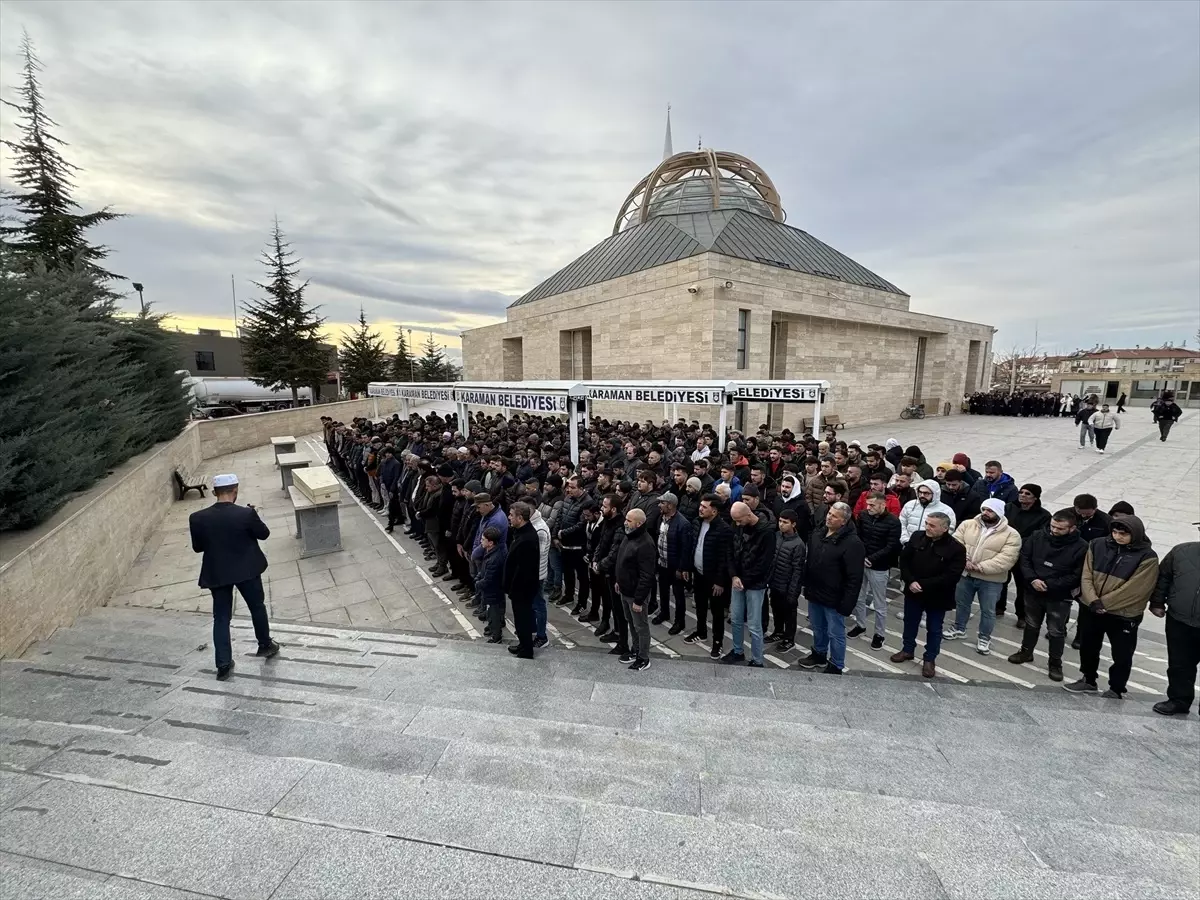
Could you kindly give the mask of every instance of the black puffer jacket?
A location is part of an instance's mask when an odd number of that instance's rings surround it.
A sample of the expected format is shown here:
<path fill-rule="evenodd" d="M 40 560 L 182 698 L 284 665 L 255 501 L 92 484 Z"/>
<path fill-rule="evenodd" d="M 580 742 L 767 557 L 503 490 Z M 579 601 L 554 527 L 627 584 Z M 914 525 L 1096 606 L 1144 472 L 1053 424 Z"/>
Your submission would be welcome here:
<path fill-rule="evenodd" d="M 835 609 L 842 615 L 848 615 L 854 610 L 863 579 L 865 548 L 852 523 L 848 522 L 832 535 L 823 529 L 811 535 L 809 544 L 805 578 L 805 596 L 811 602 Z"/>
<path fill-rule="evenodd" d="M 1022 580 L 1028 584 L 1035 580 L 1041 580 L 1047 585 L 1047 591 L 1034 593 L 1047 600 L 1069 600 L 1078 598 L 1083 566 L 1089 544 L 1075 530 L 1066 535 L 1054 535 L 1046 527 L 1023 539 L 1020 555 L 1019 569 Z"/>
<path fill-rule="evenodd" d="M 737 526 L 735 530 L 734 575 L 741 579 L 745 590 L 762 590 L 768 586 L 776 549 L 775 529 L 760 517 L 753 525 Z"/>
<path fill-rule="evenodd" d="M 935 540 L 930 538 L 924 531 L 913 535 L 902 551 L 898 562 L 906 600 L 910 599 L 920 604 L 923 610 L 935 610 L 950 611 L 956 608 L 956 587 L 966 565 L 966 551 L 964 545 L 947 534 Z M 908 587 L 915 582 L 923 589 L 920 593 L 913 593 Z"/>
<path fill-rule="evenodd" d="M 787 536 L 778 531 L 777 546 L 771 572 L 769 587 L 773 599 L 780 599 L 790 604 L 797 602 L 803 583 L 806 555 L 806 545 L 795 531 Z"/>
<path fill-rule="evenodd" d="M 899 558 L 901 526 L 899 519 L 895 515 L 885 511 L 881 516 L 873 516 L 867 511 L 861 515 L 858 522 L 858 531 L 864 547 L 865 559 L 869 561 L 874 570 L 886 570 L 896 565 Z"/>
<path fill-rule="evenodd" d="M 1200 627 L 1200 542 L 1188 542 L 1175 546 L 1167 555 L 1160 565 L 1156 588 L 1150 603 L 1151 607 L 1166 607 L 1168 616 L 1192 627 Z"/>
<path fill-rule="evenodd" d="M 698 493 L 685 492 L 679 496 L 678 513 L 692 523 L 694 529 L 698 526 L 699 518 L 699 506 L 702 496 Z"/>
<path fill-rule="evenodd" d="M 616 570 L 615 574 L 619 591 L 622 597 L 629 597 L 639 605 L 648 602 L 654 590 L 657 559 L 657 552 L 654 542 L 647 533 L 644 525 L 626 533 L 617 551 Z"/>
<path fill-rule="evenodd" d="M 1021 507 L 1019 502 L 1013 502 L 1006 504 L 1005 515 L 1009 525 L 1018 531 L 1023 541 L 1029 538 L 1038 531 L 1046 529 L 1049 523 L 1051 516 L 1050 512 L 1043 507 L 1040 501 L 1036 501 L 1028 510 Z"/>

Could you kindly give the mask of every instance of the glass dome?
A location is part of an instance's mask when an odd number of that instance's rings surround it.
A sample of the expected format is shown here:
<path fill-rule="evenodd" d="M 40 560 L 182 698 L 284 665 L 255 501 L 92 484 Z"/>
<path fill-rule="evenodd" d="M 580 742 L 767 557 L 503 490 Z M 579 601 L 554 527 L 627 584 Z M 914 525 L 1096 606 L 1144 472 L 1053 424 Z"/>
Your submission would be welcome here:
<path fill-rule="evenodd" d="M 622 206 L 614 227 L 614 234 L 657 216 L 705 212 L 721 209 L 741 209 L 782 222 L 785 218 L 777 191 L 767 174 L 752 161 L 737 154 L 721 151 L 699 150 L 676 154 L 666 159 L 633 189 Z"/>

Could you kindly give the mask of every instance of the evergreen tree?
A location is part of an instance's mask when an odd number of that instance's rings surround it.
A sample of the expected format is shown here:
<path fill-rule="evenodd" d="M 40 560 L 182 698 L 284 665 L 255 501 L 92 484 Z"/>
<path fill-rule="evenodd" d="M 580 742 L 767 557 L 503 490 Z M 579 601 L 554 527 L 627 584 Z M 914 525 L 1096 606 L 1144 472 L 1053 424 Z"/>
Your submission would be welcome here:
<path fill-rule="evenodd" d="M 150 312 L 150 303 L 145 312 L 135 317 L 112 319 L 110 323 L 114 330 L 114 343 L 128 365 L 136 367 L 142 373 L 137 386 L 146 405 L 146 445 L 171 439 L 181 431 L 188 421 L 191 403 L 189 392 L 183 385 L 180 373 L 182 349 L 179 337 L 161 326 L 165 316 Z"/>
<path fill-rule="evenodd" d="M 446 380 L 446 364 L 443 348 L 435 342 L 432 332 L 430 332 L 422 346 L 423 356 L 417 360 L 417 380 L 423 382 L 441 382 Z"/>
<path fill-rule="evenodd" d="M 416 363 L 409 347 L 404 328 L 397 328 L 397 349 L 392 358 L 391 375 L 393 380 L 401 382 L 409 382 L 415 380 L 416 374 Z"/>
<path fill-rule="evenodd" d="M 17 254 L 12 264 L 29 272 L 40 262 L 47 269 L 74 269 L 78 266 L 95 281 L 99 289 L 91 292 L 76 291 L 73 295 L 81 303 L 85 298 L 102 313 L 111 311 L 116 297 L 103 286 L 115 277 L 98 264 L 109 254 L 106 246 L 89 244 L 86 238 L 87 229 L 120 216 L 107 208 L 89 213 L 79 213 L 79 204 L 72 198 L 72 176 L 80 170 L 63 158 L 59 149 L 68 145 L 50 130 L 58 124 L 45 111 L 38 75 L 42 68 L 27 32 L 22 39 L 21 47 L 24 60 L 17 102 L 2 101 L 19 114 L 17 126 L 19 139 L 2 141 L 12 154 L 11 179 L 19 189 L 5 193 L 5 201 L 16 209 L 13 224 L 0 225 L 0 233 Z"/>
<path fill-rule="evenodd" d="M 348 392 L 364 394 L 370 382 L 388 380 L 389 360 L 383 341 L 377 332 L 370 331 L 363 311 L 360 306 L 359 326 L 343 337 L 339 352 L 339 356 L 342 384 Z"/>
<path fill-rule="evenodd" d="M 313 387 L 315 399 L 319 385 L 325 382 L 331 361 L 320 340 L 320 331 L 325 320 L 317 315 L 317 307 L 308 307 L 303 296 L 309 281 L 296 285 L 299 263 L 276 218 L 269 243 L 261 260 L 270 275 L 266 283 L 253 283 L 267 294 L 263 299 L 248 301 L 242 324 L 242 348 L 244 365 L 249 376 L 257 385 L 277 389 L 291 389 L 293 406 L 298 406 L 298 390 L 302 387 Z"/>

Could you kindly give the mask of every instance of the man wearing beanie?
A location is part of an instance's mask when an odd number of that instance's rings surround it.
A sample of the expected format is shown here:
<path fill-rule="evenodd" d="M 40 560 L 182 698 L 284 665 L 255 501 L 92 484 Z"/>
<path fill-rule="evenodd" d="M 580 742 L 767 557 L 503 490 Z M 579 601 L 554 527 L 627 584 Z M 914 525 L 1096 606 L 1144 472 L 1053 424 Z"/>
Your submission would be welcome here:
<path fill-rule="evenodd" d="M 972 468 L 970 459 L 965 453 L 957 453 L 952 458 L 952 462 L 955 468 L 963 475 L 963 479 L 966 483 L 968 487 L 981 477 L 980 473 Z"/>
<path fill-rule="evenodd" d="M 1005 516 L 1010 526 L 1016 529 L 1022 539 L 1023 544 L 1039 531 L 1044 531 L 1050 522 L 1050 514 L 1042 505 L 1040 499 L 1043 490 L 1039 484 L 1028 483 L 1020 487 L 1017 501 L 1008 503 L 1005 509 Z M 1027 587 L 1018 564 L 1011 571 L 1011 576 L 1016 585 L 1015 612 L 1017 620 L 1016 627 L 1022 631 L 1025 627 L 1026 621 L 1025 598 Z M 1008 583 L 1005 582 L 995 609 L 998 617 L 1004 614 L 1007 605 Z"/>
<path fill-rule="evenodd" d="M 451 523 L 453 516 L 455 500 L 452 484 L 455 476 L 454 469 L 447 463 L 443 463 L 437 470 L 438 480 L 440 485 L 438 495 L 435 501 L 436 507 L 435 519 L 428 522 L 431 527 L 436 520 L 436 534 L 431 534 L 433 545 L 436 549 L 436 564 L 430 574 L 438 578 L 449 573 L 449 560 L 451 549 Z"/>
<path fill-rule="evenodd" d="M 693 525 L 693 531 L 697 526 L 699 515 L 699 507 L 702 496 L 702 482 L 698 477 L 692 476 L 686 479 L 684 492 L 679 496 L 678 512 Z"/>
<path fill-rule="evenodd" d="M 956 613 L 954 625 L 943 633 L 945 639 L 952 640 L 965 636 L 975 598 L 979 597 L 980 617 L 977 650 L 982 655 L 989 654 L 995 618 L 995 606 L 1010 569 L 1018 563 L 1021 544 L 1020 534 L 1006 522 L 1004 504 L 998 499 L 990 498 L 983 501 L 980 514 L 959 524 L 953 536 L 966 549 L 966 566 L 956 592 Z"/>

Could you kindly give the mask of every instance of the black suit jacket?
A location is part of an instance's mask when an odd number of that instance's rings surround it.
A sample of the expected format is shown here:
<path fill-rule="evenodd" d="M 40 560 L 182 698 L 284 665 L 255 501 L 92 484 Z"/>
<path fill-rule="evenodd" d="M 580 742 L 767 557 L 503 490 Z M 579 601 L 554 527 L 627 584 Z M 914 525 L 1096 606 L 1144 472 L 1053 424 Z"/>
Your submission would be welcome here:
<path fill-rule="evenodd" d="M 268 564 L 258 542 L 269 537 L 269 529 L 255 510 L 225 502 L 218 502 L 191 515 L 189 521 L 193 550 L 203 554 L 199 583 L 202 588 L 222 587 L 237 584 L 254 578 L 266 570 Z"/>

